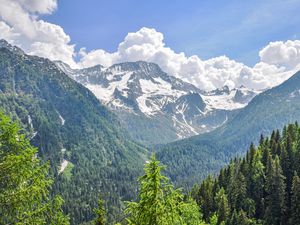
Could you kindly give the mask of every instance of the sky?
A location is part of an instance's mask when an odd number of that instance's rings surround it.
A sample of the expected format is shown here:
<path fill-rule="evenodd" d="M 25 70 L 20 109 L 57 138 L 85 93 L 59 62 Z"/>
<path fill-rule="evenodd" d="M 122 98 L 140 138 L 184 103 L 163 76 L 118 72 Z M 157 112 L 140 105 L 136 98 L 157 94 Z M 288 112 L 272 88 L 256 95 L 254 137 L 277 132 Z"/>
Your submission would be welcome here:
<path fill-rule="evenodd" d="M 108 0 L 0 0 L 0 37 L 22 48 L 26 53 L 51 59 L 64 61 L 74 68 L 81 68 L 100 64 L 106 66 L 121 62 L 143 60 L 157 63 L 163 70 L 172 75 L 194 84 L 203 90 L 210 90 L 227 85 L 232 88 L 242 85 L 255 89 L 264 89 L 277 85 L 289 77 L 300 68 L 300 18 L 299 14 L 300 6 L 300 0 L 251 0 L 247 1 L 227 0 L 184 0 L 154 0 L 150 1 L 132 0 Z"/>
<path fill-rule="evenodd" d="M 284 40 L 294 40 L 300 37 L 300 31 L 299 27 L 300 21 L 299 11 L 300 7 L 300 1 L 279 0 L 269 0 L 263 1 L 259 0 L 241 1 L 219 0 L 215 1 L 207 0 L 189 0 L 185 1 L 179 0 L 153 0 L 149 1 L 133 0 L 112 0 L 108 1 L 90 0 L 61 0 L 55 13 L 44 18 L 48 21 L 62 26 L 67 34 L 72 37 L 72 42 L 78 46 L 84 46 L 89 50 L 100 48 L 110 52 L 115 51 L 128 32 L 134 32 L 143 27 L 153 28 L 164 34 L 165 43 L 177 52 L 184 52 L 188 55 L 198 55 L 202 60 L 223 55 L 251 66 L 260 61 L 257 52 L 271 41 Z"/>

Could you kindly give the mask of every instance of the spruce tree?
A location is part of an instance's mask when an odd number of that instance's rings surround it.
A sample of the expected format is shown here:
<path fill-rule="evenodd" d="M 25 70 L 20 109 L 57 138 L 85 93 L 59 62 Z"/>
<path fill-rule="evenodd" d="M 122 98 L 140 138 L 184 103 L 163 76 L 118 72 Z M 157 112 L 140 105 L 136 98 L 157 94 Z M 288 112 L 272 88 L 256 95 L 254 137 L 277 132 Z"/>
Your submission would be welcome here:
<path fill-rule="evenodd" d="M 267 180 L 267 203 L 265 217 L 266 224 L 279 225 L 283 222 L 284 218 L 284 213 L 286 209 L 285 206 L 285 189 L 286 187 L 285 182 L 285 178 L 282 171 L 279 160 L 279 156 L 276 156 L 275 160 L 271 160 Z"/>
<path fill-rule="evenodd" d="M 128 215 L 127 220 L 128 224 L 136 225 L 140 224 L 147 225 L 185 225 L 183 224 L 197 225 L 201 224 L 199 209 L 195 202 L 191 200 L 185 201 L 182 199 L 184 197 L 179 189 L 174 190 L 172 185 L 171 185 L 166 177 L 161 174 L 161 172 L 164 167 L 160 165 L 160 162 L 156 160 L 155 154 L 148 163 L 145 164 L 145 174 L 139 178 L 140 189 L 137 202 L 128 202 L 125 212 Z"/>
<path fill-rule="evenodd" d="M 104 205 L 104 202 L 101 195 L 98 200 L 98 208 L 94 210 L 95 214 L 96 214 L 96 218 L 94 222 L 95 225 L 105 225 L 106 223 L 106 213 Z"/>
<path fill-rule="evenodd" d="M 290 224 L 300 224 L 300 179 L 298 175 L 296 173 L 293 178 L 292 187 L 291 207 L 291 220 Z"/>
<path fill-rule="evenodd" d="M 232 165 L 230 166 L 232 167 L 230 177 L 229 183 L 228 190 L 230 205 L 238 210 L 242 209 L 244 204 L 243 205 L 245 198 L 246 200 L 246 194 L 247 188 L 245 176 L 242 173 L 240 169 L 240 164 L 237 163 L 236 166 Z"/>
<path fill-rule="evenodd" d="M 216 195 L 215 202 L 216 202 L 216 206 L 217 210 L 216 210 L 218 217 L 218 224 L 221 224 L 222 222 L 226 222 L 227 219 L 229 215 L 230 211 L 230 209 L 228 201 L 227 196 L 224 189 L 222 188 L 221 188 Z"/>
<path fill-rule="evenodd" d="M 213 193 L 214 185 L 213 177 L 209 176 L 208 177 L 201 185 L 199 189 L 198 196 L 196 200 L 198 204 L 201 208 L 201 212 L 203 213 L 203 217 L 207 222 L 210 218 L 215 208 L 214 207 L 214 191 Z"/>
<path fill-rule="evenodd" d="M 264 196 L 264 189 L 265 181 L 264 166 L 261 161 L 261 156 L 260 152 L 256 152 L 256 153 L 252 162 L 251 167 L 251 182 L 249 185 L 251 186 L 252 190 L 250 197 L 254 200 L 255 204 L 255 216 L 258 218 L 262 218 L 264 209 L 263 208 L 262 202 L 261 200 Z"/>
<path fill-rule="evenodd" d="M 61 208 L 63 201 L 58 195 L 51 200 L 49 192 L 52 182 L 48 175 L 48 164 L 41 163 L 37 156 L 37 149 L 30 145 L 29 141 L 21 132 L 18 124 L 0 112 L 0 224 L 32 224 L 36 225 L 43 224 L 49 224 L 64 225 L 69 224 L 67 217 L 63 215 Z"/>

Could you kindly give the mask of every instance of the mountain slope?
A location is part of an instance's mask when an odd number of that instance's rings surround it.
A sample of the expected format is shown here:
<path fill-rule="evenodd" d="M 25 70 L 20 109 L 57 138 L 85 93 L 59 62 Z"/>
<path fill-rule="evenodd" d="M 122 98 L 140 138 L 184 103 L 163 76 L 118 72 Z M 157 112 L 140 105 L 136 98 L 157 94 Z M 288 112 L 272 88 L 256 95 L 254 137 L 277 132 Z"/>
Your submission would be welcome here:
<path fill-rule="evenodd" d="M 80 84 L 69 78 L 65 73 L 57 69 L 56 65 L 49 60 L 24 54 L 20 49 L 11 46 L 2 40 L 0 44 L 0 107 L 15 118 L 21 121 L 31 137 L 32 143 L 38 147 L 38 156 L 45 160 L 50 160 L 51 170 L 56 179 L 52 192 L 62 194 L 66 202 L 65 209 L 72 219 L 72 225 L 93 219 L 92 210 L 96 205 L 97 199 L 100 192 L 105 192 L 109 207 L 110 217 L 113 213 L 118 218 L 122 199 L 131 199 L 136 189 L 135 182 L 137 177 L 141 171 L 147 153 L 145 149 L 132 141 L 122 129 L 117 117 L 105 108 L 91 92 Z"/>
<path fill-rule="evenodd" d="M 210 92 L 205 92 L 200 90 L 193 85 L 167 74 L 161 70 L 159 66 L 153 63 L 140 61 L 116 64 L 108 68 L 99 66 L 78 70 L 73 70 L 67 65 L 61 62 L 56 62 L 57 66 L 75 80 L 81 83 L 91 90 L 102 103 L 106 105 L 118 115 L 124 126 L 135 139 L 145 144 L 151 144 L 164 143 L 195 135 L 212 130 L 219 126 L 229 119 L 237 110 L 245 106 L 256 93 L 245 88 L 229 90 L 228 87 Z"/>
<path fill-rule="evenodd" d="M 300 171 L 300 128 L 298 124 L 290 124 L 284 127 L 283 132 L 274 131 L 270 137 L 266 138 L 260 138 L 258 147 L 251 146 L 245 157 L 231 161 L 231 164 L 220 170 L 219 175 L 214 178 L 210 176 L 202 182 L 200 186 L 194 189 L 194 198 L 197 202 L 205 219 L 208 223 L 212 215 L 217 215 L 219 221 L 225 224 L 284 224 L 291 225 L 300 224 L 300 217 L 299 213 L 300 201 L 299 197 L 300 191 L 300 180 L 298 175 Z"/>
<path fill-rule="evenodd" d="M 285 124 L 300 121 L 300 72 L 297 72 L 295 75 L 280 85 L 264 92 L 256 96 L 246 107 L 242 109 L 231 119 L 225 124 L 212 132 L 162 146 L 157 153 L 157 157 L 172 170 L 172 174 L 170 175 L 175 182 L 188 188 L 193 184 L 204 178 L 207 174 L 216 172 L 220 167 L 229 161 L 229 159 L 238 154 L 243 154 L 251 142 L 257 142 L 260 134 L 267 135 L 274 129 L 281 129 Z"/>

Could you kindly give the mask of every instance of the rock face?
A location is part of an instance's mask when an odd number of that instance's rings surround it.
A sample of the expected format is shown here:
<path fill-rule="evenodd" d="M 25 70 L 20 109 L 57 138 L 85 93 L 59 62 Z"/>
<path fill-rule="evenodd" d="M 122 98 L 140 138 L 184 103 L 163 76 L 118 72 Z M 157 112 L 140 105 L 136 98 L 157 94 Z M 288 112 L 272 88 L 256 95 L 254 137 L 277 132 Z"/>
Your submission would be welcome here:
<path fill-rule="evenodd" d="M 67 65 L 61 62 L 56 62 L 57 66 L 75 80 L 84 85 L 93 92 L 98 99 L 116 113 L 133 138 L 145 144 L 160 144 L 210 131 L 221 125 L 229 119 L 239 109 L 244 107 L 257 93 L 244 87 L 230 90 L 227 86 L 210 92 L 204 92 L 191 84 L 169 75 L 161 70 L 159 66 L 155 64 L 142 61 L 116 64 L 108 68 L 99 65 L 89 68 L 74 70 Z"/>

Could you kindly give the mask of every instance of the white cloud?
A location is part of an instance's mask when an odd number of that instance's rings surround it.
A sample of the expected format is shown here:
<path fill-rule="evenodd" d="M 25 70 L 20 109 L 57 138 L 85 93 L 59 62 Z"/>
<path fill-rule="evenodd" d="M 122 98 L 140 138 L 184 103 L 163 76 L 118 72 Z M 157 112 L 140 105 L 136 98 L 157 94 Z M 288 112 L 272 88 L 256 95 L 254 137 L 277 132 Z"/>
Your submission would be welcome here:
<path fill-rule="evenodd" d="M 243 85 L 250 88 L 257 89 L 265 89 L 279 84 L 293 74 L 300 65 L 300 41 L 275 42 L 271 43 L 259 52 L 261 61 L 252 68 L 223 56 L 218 57 L 207 60 L 202 60 L 196 55 L 188 57 L 183 53 L 176 53 L 170 48 L 165 46 L 162 33 L 158 32 L 154 29 L 144 27 L 134 33 L 130 33 L 125 37 L 124 41 L 120 43 L 116 52 L 109 53 L 104 50 L 94 50 L 86 53 L 85 49 L 80 50 L 82 58 L 78 64 L 82 67 L 92 66 L 98 64 L 106 66 L 121 62 L 142 60 L 156 63 L 165 71 L 170 74 L 185 80 L 205 90 L 209 90 L 221 87 L 227 85 L 232 88 Z"/>
<path fill-rule="evenodd" d="M 128 33 L 123 42 L 120 43 L 116 52 L 109 53 L 102 49 L 97 49 L 87 52 L 85 48 L 81 48 L 78 53 L 75 52 L 74 45 L 71 44 L 71 39 L 64 31 L 62 27 L 39 19 L 40 14 L 49 14 L 55 11 L 57 7 L 57 0 L 0 0 L 0 37 L 20 47 L 29 54 L 46 57 L 52 60 L 61 60 L 67 63 L 72 67 L 87 67 L 99 64 L 106 66 L 121 62 L 142 60 L 156 63 L 165 71 L 170 74 L 192 83 L 202 89 L 209 90 L 221 87 L 227 85 L 232 88 L 242 85 L 255 89 L 262 89 L 271 87 L 279 84 L 300 68 L 300 40 L 281 42 L 271 42 L 259 52 L 260 61 L 252 68 L 223 56 L 218 57 L 207 60 L 202 60 L 197 55 L 187 56 L 182 52 L 178 53 L 165 45 L 163 34 L 153 29 L 143 27 L 137 32 Z M 74 62 L 74 56 L 79 54 L 79 62 Z"/>
<path fill-rule="evenodd" d="M 73 58 L 75 54 L 74 51 L 74 45 L 70 45 L 70 38 L 60 26 L 41 20 L 38 16 L 41 14 L 48 14 L 53 12 L 57 6 L 57 0 L 0 0 L 0 39 L 4 39 L 20 47 L 29 54 L 37 55 L 48 58 L 52 60 L 61 60 L 76 68 L 77 65 Z"/>
<path fill-rule="evenodd" d="M 30 12 L 34 13 L 38 13 L 47 14 L 52 13 L 57 7 L 57 0 L 18 0 L 19 3 L 26 9 Z"/>
<path fill-rule="evenodd" d="M 295 68 L 298 64 L 299 66 L 300 58 L 300 40 L 296 40 L 294 41 L 288 40 L 290 41 L 282 42 L 283 41 L 272 42 L 267 46 L 260 51 L 259 55 L 261 59 L 261 61 L 269 64 L 273 64 L 278 66 L 282 66 L 288 69 L 290 69 Z"/>

